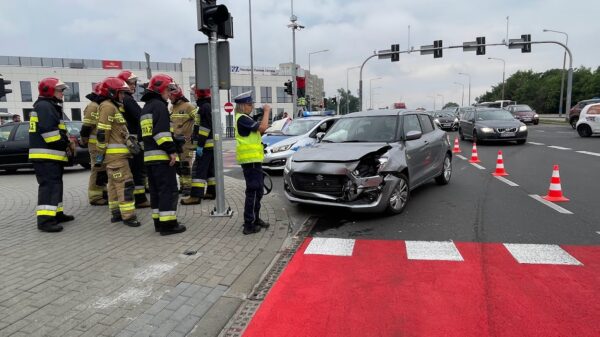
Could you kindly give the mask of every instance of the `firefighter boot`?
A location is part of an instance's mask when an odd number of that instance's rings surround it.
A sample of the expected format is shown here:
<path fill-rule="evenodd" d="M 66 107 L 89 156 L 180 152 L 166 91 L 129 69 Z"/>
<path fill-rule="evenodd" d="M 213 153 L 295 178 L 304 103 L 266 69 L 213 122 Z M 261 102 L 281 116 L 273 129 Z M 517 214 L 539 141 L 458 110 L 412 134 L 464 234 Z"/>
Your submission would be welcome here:
<path fill-rule="evenodd" d="M 181 200 L 180 203 L 183 205 L 197 205 L 201 204 L 201 198 L 195 197 L 190 196 L 190 197 Z"/>
<path fill-rule="evenodd" d="M 161 223 L 160 226 L 160 235 L 163 236 L 176 234 L 181 233 L 186 231 L 186 227 L 183 225 L 177 222 L 177 220 L 169 220 L 171 221 L 166 221 Z"/>

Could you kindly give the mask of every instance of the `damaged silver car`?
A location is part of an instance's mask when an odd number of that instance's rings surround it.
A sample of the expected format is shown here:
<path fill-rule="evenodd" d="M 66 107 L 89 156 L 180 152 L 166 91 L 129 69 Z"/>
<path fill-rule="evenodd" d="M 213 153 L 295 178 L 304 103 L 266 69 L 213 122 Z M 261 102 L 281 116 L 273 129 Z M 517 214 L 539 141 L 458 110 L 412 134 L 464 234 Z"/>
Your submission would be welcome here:
<path fill-rule="evenodd" d="M 326 134 L 319 134 L 320 142 L 311 147 L 302 149 L 293 155 L 284 168 L 284 186 L 286 197 L 292 202 L 349 208 L 358 212 L 381 212 L 386 211 L 393 214 L 401 213 L 408 203 L 411 190 L 433 179 L 440 185 L 449 184 L 452 172 L 452 153 L 449 139 L 446 132 L 437 128 L 429 115 L 418 111 L 394 110 L 379 110 L 349 114 L 339 119 Z"/>

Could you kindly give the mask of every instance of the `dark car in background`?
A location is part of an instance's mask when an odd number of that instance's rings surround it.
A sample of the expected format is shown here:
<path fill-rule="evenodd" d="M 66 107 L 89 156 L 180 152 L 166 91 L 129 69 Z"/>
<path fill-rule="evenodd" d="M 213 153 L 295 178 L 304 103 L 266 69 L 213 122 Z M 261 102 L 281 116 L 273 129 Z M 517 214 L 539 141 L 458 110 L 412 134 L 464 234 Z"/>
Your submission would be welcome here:
<path fill-rule="evenodd" d="M 459 133 L 461 140 L 470 139 L 474 142 L 479 143 L 486 141 L 515 141 L 519 144 L 525 144 L 528 135 L 527 126 L 523 123 L 515 119 L 511 113 L 503 109 L 495 108 L 477 108 L 471 111 L 467 111 L 460 122 Z"/>
<path fill-rule="evenodd" d="M 0 170 L 4 170 L 12 173 L 18 169 L 28 168 L 32 168 L 32 164 L 28 161 L 29 143 L 29 122 L 21 122 L 19 123 L 10 123 L 0 126 Z M 88 149 L 76 146 L 76 156 L 68 164 L 69 166 L 80 165 L 86 168 L 90 169 L 90 159 Z M 70 139 L 75 140 L 79 143 L 80 137 L 80 131 L 83 123 L 79 121 L 64 121 Z"/>
<path fill-rule="evenodd" d="M 600 103 L 600 97 L 594 97 L 594 98 L 586 100 L 579 101 L 578 103 L 569 110 L 569 122 L 573 129 L 575 129 L 581 112 L 584 107 L 590 104 Z"/>
<path fill-rule="evenodd" d="M 457 116 L 455 115 L 454 110 L 450 111 L 446 110 L 442 110 L 440 111 L 434 111 L 430 113 L 433 118 L 435 123 L 443 130 L 448 130 L 453 131 L 458 130 L 459 120 Z"/>
<path fill-rule="evenodd" d="M 284 169 L 284 189 L 286 197 L 292 202 L 343 208 L 358 212 L 387 212 L 393 214 L 401 213 L 405 208 L 409 200 L 410 191 L 433 179 L 442 186 L 449 183 L 452 171 L 452 155 L 449 140 L 446 133 L 433 125 L 432 118 L 424 112 L 390 109 L 354 113 L 342 116 L 325 134 L 319 134 L 320 143 L 301 149 L 288 160 Z"/>
<path fill-rule="evenodd" d="M 527 105 L 523 104 L 516 105 L 511 105 L 504 108 L 511 113 L 515 118 L 522 122 L 526 124 L 531 123 L 535 125 L 539 124 L 539 115 L 532 108 Z"/>

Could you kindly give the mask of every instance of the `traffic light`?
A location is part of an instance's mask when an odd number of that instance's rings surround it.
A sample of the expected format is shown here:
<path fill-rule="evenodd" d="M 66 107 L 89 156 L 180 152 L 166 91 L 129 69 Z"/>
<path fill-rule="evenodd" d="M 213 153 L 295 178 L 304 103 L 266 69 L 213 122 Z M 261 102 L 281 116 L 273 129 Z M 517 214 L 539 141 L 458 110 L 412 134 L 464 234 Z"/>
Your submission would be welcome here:
<path fill-rule="evenodd" d="M 486 51 L 486 46 L 485 48 L 486 41 L 485 37 L 476 37 L 476 41 L 477 45 L 483 45 L 481 46 L 477 46 L 476 53 L 476 55 L 485 55 Z"/>
<path fill-rule="evenodd" d="M 9 80 L 5 80 L 2 78 L 0 78 L 0 98 L 1 98 L 7 95 L 5 94 L 12 93 L 12 90 L 5 87 L 5 85 L 11 84 L 11 81 Z"/>
<path fill-rule="evenodd" d="M 323 98 L 323 107 L 327 107 L 328 105 L 328 100 L 327 98 Z"/>
<path fill-rule="evenodd" d="M 331 102 L 335 105 L 337 105 L 337 99 L 338 98 L 334 97 L 332 99 L 331 97 Z"/>
<path fill-rule="evenodd" d="M 292 86 L 292 82 L 290 81 L 288 81 L 284 83 L 285 89 L 284 91 L 289 95 L 292 95 L 293 91 Z"/>
<path fill-rule="evenodd" d="M 399 44 L 392 44 L 391 47 L 391 51 L 394 52 L 398 52 L 391 55 L 391 62 L 395 62 L 399 61 L 400 54 L 399 53 Z"/>
<path fill-rule="evenodd" d="M 442 44 L 442 40 L 435 40 L 434 43 L 434 50 L 433 52 L 434 58 L 441 58 L 443 55 Z"/>
<path fill-rule="evenodd" d="M 219 25 L 224 24 L 227 20 L 232 19 L 227 8 L 225 5 L 217 5 L 215 0 L 199 0 L 198 13 L 198 30 L 201 31 L 207 35 L 209 35 L 213 32 L 217 32 Z M 225 33 L 225 28 L 224 26 L 221 33 Z M 230 35 L 233 35 L 232 30 Z"/>
<path fill-rule="evenodd" d="M 530 53 L 531 51 L 531 43 L 526 43 L 528 44 L 523 44 L 521 49 L 522 53 Z M 522 37 L 520 38 L 524 41 L 522 42 L 530 42 L 531 40 L 531 35 L 529 34 L 524 34 L 520 36 Z"/>

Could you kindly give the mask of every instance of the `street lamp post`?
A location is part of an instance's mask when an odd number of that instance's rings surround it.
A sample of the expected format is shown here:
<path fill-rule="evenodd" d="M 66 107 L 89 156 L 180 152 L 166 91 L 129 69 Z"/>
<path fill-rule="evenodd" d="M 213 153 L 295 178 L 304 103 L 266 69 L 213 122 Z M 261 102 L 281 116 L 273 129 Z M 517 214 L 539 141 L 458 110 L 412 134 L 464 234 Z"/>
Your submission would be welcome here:
<path fill-rule="evenodd" d="M 362 66 L 357 66 L 353 67 L 347 68 L 346 85 L 346 114 L 350 113 L 349 108 L 349 101 L 350 97 L 349 90 L 349 71 L 353 69 L 357 69 L 361 67 Z"/>
<path fill-rule="evenodd" d="M 296 53 L 295 33 L 297 29 L 298 30 L 305 28 L 305 27 L 297 23 L 297 18 L 294 14 L 293 0 L 291 0 L 291 10 L 290 23 L 287 27 L 292 29 L 293 58 L 292 71 L 292 94 L 293 114 L 294 117 L 297 113 L 297 79 L 296 81 L 297 76 Z"/>
<path fill-rule="evenodd" d="M 251 79 L 251 83 L 252 91 L 253 96 L 256 97 L 256 93 L 255 92 L 256 90 L 254 86 L 254 77 L 253 56 L 253 47 L 252 26 L 252 17 L 251 4 L 251 0 L 248 0 L 249 6 L 249 24 L 250 54 Z"/>
<path fill-rule="evenodd" d="M 442 102 L 441 107 L 442 109 L 444 108 L 444 104 L 445 98 L 444 100 L 444 96 L 445 95 L 439 94 L 436 95 L 442 97 Z"/>
<path fill-rule="evenodd" d="M 433 100 L 433 111 L 437 110 L 436 109 L 436 99 L 434 95 L 427 95 L 428 98 L 432 98 Z"/>
<path fill-rule="evenodd" d="M 308 55 L 308 70 L 309 76 L 312 76 L 311 69 L 311 55 L 319 53 L 328 52 L 329 50 L 327 49 L 323 49 L 325 50 L 321 50 L 313 52 L 309 52 Z M 306 82 L 308 84 L 306 88 L 306 92 L 307 92 L 306 96 L 309 98 L 307 100 L 310 108 L 311 102 L 310 98 L 312 98 L 312 96 L 308 95 L 309 92 L 312 93 L 312 81 L 310 77 L 309 77 Z M 312 110 L 312 106 L 311 109 L 309 110 Z"/>
<path fill-rule="evenodd" d="M 563 105 L 564 87 L 566 68 L 565 70 L 566 64 L 566 58 L 567 52 L 565 49 L 563 57 L 563 69 L 561 81 L 560 101 L 559 104 L 559 118 L 562 117 L 563 109 Z M 566 39 L 565 45 L 568 46 L 568 34 L 565 32 L 553 30 L 545 29 L 543 29 L 543 32 L 552 32 L 561 34 L 565 35 Z M 566 107 L 565 109 L 567 112 L 570 107 Z"/>
<path fill-rule="evenodd" d="M 378 78 L 373 78 L 369 80 L 370 84 L 369 86 L 370 88 L 370 107 L 368 108 L 372 109 L 372 81 L 381 79 L 381 77 L 376 77 Z"/>
<path fill-rule="evenodd" d="M 454 82 L 455 85 L 460 85 L 462 88 L 462 94 L 461 103 L 461 107 L 464 106 L 464 84 L 458 82 Z"/>
<path fill-rule="evenodd" d="M 372 89 L 373 91 L 371 94 L 371 99 L 370 106 L 371 104 L 371 109 L 373 109 L 373 97 L 378 94 L 376 91 L 377 89 L 381 89 L 382 88 L 381 86 L 377 86 Z M 375 104 L 375 108 L 377 107 Z"/>
<path fill-rule="evenodd" d="M 502 83 L 502 101 L 504 101 L 505 97 L 505 60 L 501 58 L 489 57 L 487 58 L 491 60 L 496 60 L 501 61 L 503 62 L 503 66 Z M 504 102 L 502 102 L 501 105 L 502 108 L 504 103 Z"/>
<path fill-rule="evenodd" d="M 467 76 L 469 80 L 468 85 L 468 105 L 472 104 L 471 103 L 471 75 L 466 73 L 459 72 L 458 74 L 460 75 Z"/>

